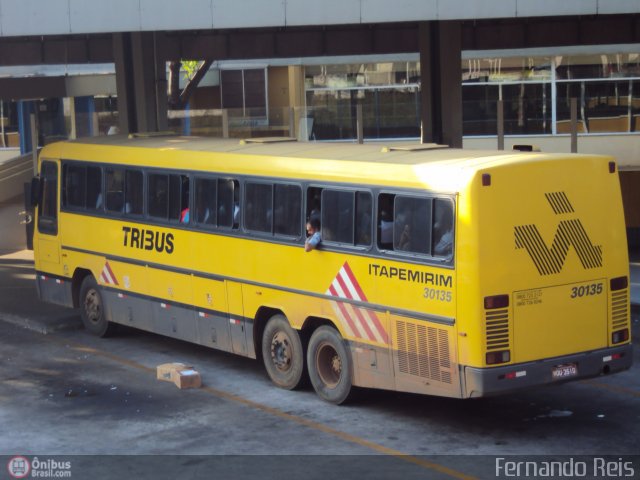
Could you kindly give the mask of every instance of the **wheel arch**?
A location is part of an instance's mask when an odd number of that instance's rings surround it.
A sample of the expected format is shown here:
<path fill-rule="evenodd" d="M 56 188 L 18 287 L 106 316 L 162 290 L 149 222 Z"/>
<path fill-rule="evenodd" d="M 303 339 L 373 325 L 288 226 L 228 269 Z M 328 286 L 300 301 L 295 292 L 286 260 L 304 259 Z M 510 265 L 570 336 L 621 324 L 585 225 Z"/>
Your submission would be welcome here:
<path fill-rule="evenodd" d="M 72 300 L 74 309 L 80 307 L 80 299 L 79 301 L 81 287 L 84 280 L 87 276 L 93 275 L 91 271 L 87 269 L 83 268 L 76 268 L 73 275 L 72 280 Z"/>
<path fill-rule="evenodd" d="M 340 331 L 334 321 L 324 317 L 312 316 L 306 318 L 301 329 L 301 336 L 305 345 L 305 349 L 311 336 L 315 330 L 321 326 L 328 326 L 333 328 L 340 332 Z"/>
<path fill-rule="evenodd" d="M 253 340 L 255 351 L 256 359 L 262 362 L 262 338 L 265 327 L 269 319 L 275 315 L 279 314 L 286 317 L 285 313 L 281 309 L 268 306 L 261 306 L 256 313 L 254 318 L 253 333 Z"/>

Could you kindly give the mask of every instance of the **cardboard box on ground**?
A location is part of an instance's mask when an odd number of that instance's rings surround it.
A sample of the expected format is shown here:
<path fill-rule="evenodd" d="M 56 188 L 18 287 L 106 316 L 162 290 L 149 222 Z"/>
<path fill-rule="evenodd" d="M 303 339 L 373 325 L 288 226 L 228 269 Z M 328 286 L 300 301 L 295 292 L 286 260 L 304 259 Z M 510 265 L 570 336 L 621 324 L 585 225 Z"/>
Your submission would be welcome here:
<path fill-rule="evenodd" d="M 157 366 L 157 379 L 174 383 L 179 389 L 194 388 L 199 388 L 201 385 L 201 376 L 192 366 L 181 363 L 168 363 Z"/>

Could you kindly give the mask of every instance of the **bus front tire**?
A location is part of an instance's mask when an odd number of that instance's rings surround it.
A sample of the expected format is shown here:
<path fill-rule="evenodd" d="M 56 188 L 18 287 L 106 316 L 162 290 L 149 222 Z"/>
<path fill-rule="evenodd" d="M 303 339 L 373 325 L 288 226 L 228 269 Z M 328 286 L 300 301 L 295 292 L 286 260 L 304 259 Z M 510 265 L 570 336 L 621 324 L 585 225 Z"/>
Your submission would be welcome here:
<path fill-rule="evenodd" d="M 282 315 L 275 315 L 269 319 L 262 337 L 262 352 L 264 364 L 268 374 L 274 384 L 283 389 L 293 390 L 301 385 L 304 371 L 304 354 L 301 340 L 297 331 L 290 326 L 286 318 Z"/>
<path fill-rule="evenodd" d="M 316 392 L 323 400 L 335 404 L 341 404 L 348 400 L 352 390 L 352 365 L 350 356 L 343 338 L 335 328 L 328 326 L 320 326 L 312 335 L 309 342 L 307 353 L 307 362 L 310 380 Z"/>
<path fill-rule="evenodd" d="M 113 333 L 116 326 L 107 320 L 101 291 L 94 277 L 90 275 L 82 281 L 80 292 L 80 308 L 82 321 L 86 330 L 99 337 L 106 337 Z"/>

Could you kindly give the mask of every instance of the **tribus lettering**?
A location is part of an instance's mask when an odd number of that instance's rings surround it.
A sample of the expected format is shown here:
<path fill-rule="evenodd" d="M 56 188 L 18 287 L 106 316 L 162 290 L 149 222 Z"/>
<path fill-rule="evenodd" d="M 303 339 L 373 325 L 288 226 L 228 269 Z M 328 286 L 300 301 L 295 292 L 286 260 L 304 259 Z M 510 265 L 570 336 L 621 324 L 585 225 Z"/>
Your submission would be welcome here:
<path fill-rule="evenodd" d="M 167 233 L 150 230 L 140 229 L 132 227 L 123 226 L 124 238 L 123 245 L 128 247 L 142 249 L 150 251 L 155 249 L 159 253 L 165 252 L 169 254 L 173 253 L 174 249 L 174 237 L 172 233 Z"/>

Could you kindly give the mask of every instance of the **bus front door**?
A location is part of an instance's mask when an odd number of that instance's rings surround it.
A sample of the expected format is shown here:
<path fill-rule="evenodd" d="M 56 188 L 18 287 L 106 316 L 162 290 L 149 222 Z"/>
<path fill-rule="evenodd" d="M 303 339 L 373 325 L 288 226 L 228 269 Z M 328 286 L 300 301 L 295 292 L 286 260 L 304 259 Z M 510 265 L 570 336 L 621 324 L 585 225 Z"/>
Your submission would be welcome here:
<path fill-rule="evenodd" d="M 37 222 L 34 237 L 34 255 L 37 274 L 36 281 L 39 294 L 42 300 L 57 304 L 68 306 L 72 305 L 71 290 L 71 283 L 65 277 L 68 272 L 65 272 L 60 260 L 60 243 L 58 223 L 59 201 L 59 168 L 57 162 L 44 160 L 41 165 Z"/>

